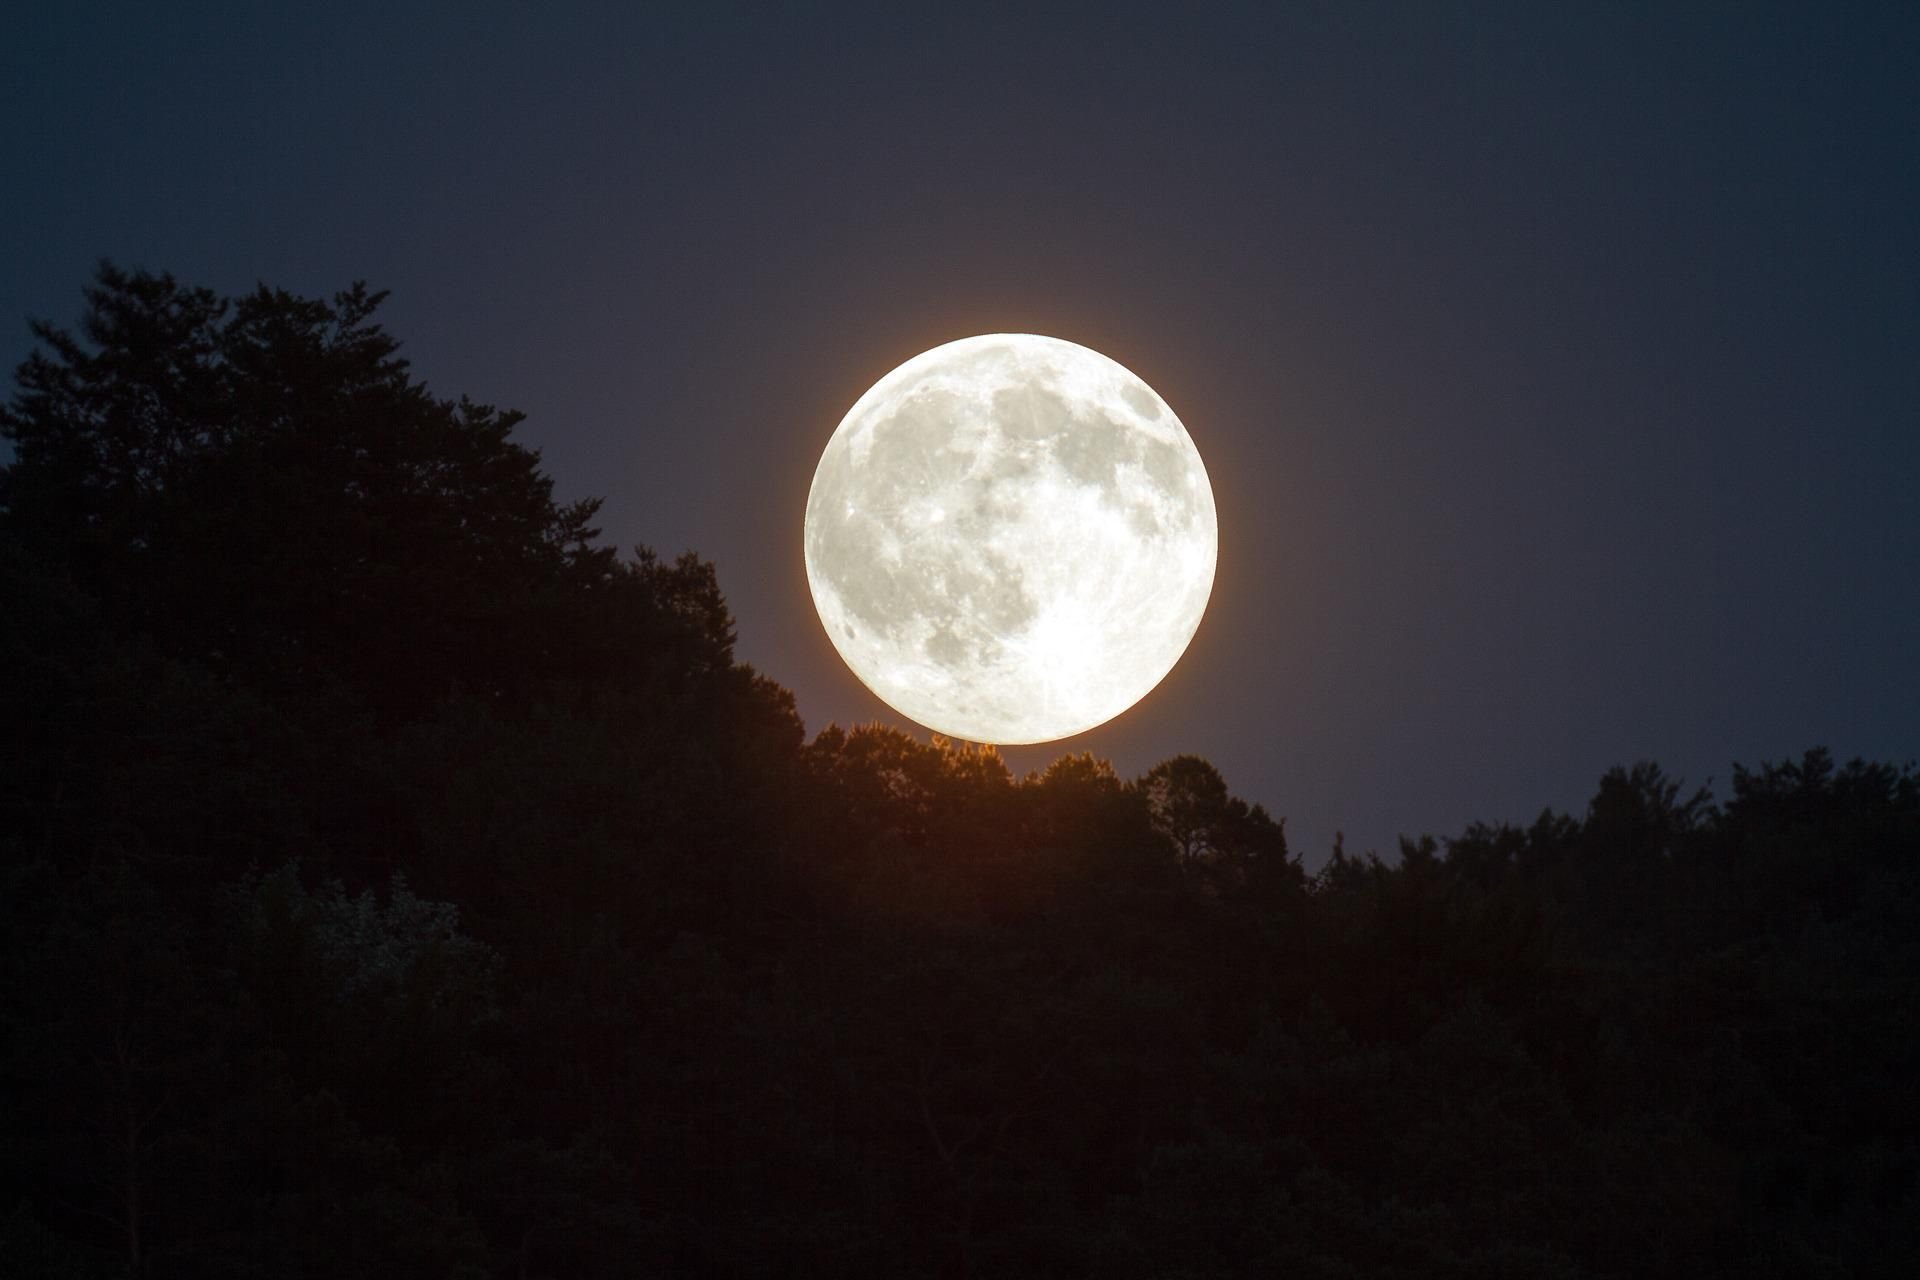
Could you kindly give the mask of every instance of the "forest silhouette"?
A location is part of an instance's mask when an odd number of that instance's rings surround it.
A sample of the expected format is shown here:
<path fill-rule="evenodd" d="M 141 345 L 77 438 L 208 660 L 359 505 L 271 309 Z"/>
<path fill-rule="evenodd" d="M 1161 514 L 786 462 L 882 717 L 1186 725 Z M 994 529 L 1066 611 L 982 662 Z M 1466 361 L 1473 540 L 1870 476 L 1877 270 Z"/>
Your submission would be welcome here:
<path fill-rule="evenodd" d="M 0 1275 L 62 1277 L 1116 1276 L 1535 1277 L 1906 1275 L 1920 1265 L 1920 777 L 1911 766 L 1804 757 L 1733 770 L 1729 796 L 1691 791 L 1644 762 L 1605 774 L 1585 812 L 1403 841 L 1394 859 L 1336 851 L 1309 876 L 1276 820 L 1191 754 L 1129 780 L 1085 753 L 1015 778 L 996 752 L 870 725 L 805 734 L 789 692 L 735 659 L 733 625 L 711 564 L 602 546 L 592 501 L 560 502 L 509 411 L 428 394 L 375 318 L 382 296 L 359 286 L 322 301 L 263 287 L 239 298 L 103 265 L 77 333 L 42 324 L 0 425 L 15 452 L 0 481 Z"/>

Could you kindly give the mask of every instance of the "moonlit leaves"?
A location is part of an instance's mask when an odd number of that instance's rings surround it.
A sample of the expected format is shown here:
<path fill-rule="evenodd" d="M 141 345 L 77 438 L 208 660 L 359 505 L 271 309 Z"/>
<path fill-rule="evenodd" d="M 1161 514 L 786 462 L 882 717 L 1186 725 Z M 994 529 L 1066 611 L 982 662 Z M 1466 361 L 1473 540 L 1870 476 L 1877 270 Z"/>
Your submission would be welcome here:
<path fill-rule="evenodd" d="M 891 707 L 938 732 L 974 741 L 1010 744 L 1053 740 L 1089 729 L 1127 709 L 1154 687 L 1184 651 L 1205 609 L 1216 565 L 1217 527 L 1211 489 L 1197 450 L 1173 411 L 1139 378 L 1097 352 L 1061 340 L 1030 335 L 988 335 L 954 342 L 919 355 L 883 378 L 854 405 L 829 441 L 814 478 L 806 515 L 805 558 L 811 592 L 828 635 L 855 674 Z"/>

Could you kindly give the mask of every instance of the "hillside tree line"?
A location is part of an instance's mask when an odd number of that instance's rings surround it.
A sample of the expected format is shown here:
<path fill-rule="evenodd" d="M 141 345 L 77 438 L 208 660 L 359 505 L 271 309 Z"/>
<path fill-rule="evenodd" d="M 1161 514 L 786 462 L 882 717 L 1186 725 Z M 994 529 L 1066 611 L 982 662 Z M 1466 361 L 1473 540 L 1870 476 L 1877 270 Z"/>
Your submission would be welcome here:
<path fill-rule="evenodd" d="M 1279 819 L 1236 796 L 1209 761 L 1179 754 L 1134 779 L 1083 753 L 1017 778 L 995 752 L 872 725 L 804 732 L 789 692 L 735 658 L 733 624 L 711 564 L 604 546 L 593 501 L 560 501 L 509 410 L 430 395 L 376 319 L 382 296 L 359 285 L 323 300 L 263 287 L 238 298 L 103 265 L 76 332 L 42 324 L 0 422 L 13 457 L 0 471 L 0 1274 L 25 1277 L 684 1276 L 1830 1277 L 1915 1274 L 1920 1247 L 1920 777 L 1911 766 L 1804 756 L 1734 770 L 1727 795 L 1692 790 L 1645 762 L 1607 772 L 1584 811 L 1404 841 L 1389 859 L 1337 850 L 1308 876 Z"/>

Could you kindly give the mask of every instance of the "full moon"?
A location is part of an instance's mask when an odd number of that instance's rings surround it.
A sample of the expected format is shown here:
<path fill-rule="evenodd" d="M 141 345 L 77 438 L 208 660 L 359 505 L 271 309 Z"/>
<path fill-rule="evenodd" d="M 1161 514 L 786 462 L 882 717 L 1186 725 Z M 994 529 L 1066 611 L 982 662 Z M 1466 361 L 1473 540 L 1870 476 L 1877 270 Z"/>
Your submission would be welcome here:
<path fill-rule="evenodd" d="M 853 405 L 825 447 L 812 484 L 805 517 L 805 565 L 813 599 L 828 636 L 855 675 L 890 707 L 938 733 L 978 742 L 1008 745 L 1049 741 L 1091 729 L 1128 709 L 1158 684 L 1184 652 L 1206 608 L 1215 572 L 1218 538 L 1213 494 L 1197 449 L 1172 409 L 1138 376 L 1096 351 L 1063 340 L 1022 333 L 965 338 L 924 352 L 889 372 Z"/>

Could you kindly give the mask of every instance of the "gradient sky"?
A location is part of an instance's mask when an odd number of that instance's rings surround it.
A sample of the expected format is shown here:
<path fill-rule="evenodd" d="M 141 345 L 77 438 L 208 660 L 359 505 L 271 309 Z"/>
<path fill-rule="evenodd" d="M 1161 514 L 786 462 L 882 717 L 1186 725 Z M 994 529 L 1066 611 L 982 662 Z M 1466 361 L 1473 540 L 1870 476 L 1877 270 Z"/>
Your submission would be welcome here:
<path fill-rule="evenodd" d="M 1095 6 L 1026 16 L 1024 7 L 469 3 L 40 5 L 10 16 L 0 39 L 0 362 L 27 353 L 29 315 L 71 324 L 99 257 L 236 292 L 259 281 L 321 294 L 359 278 L 394 292 L 383 315 L 433 389 L 519 407 L 563 498 L 601 494 L 610 538 L 713 559 L 739 624 L 740 656 L 795 691 L 809 728 L 897 717 L 856 684 L 821 632 L 805 588 L 799 527 L 814 463 L 840 416 L 872 381 L 919 350 L 976 332 L 1045 332 L 1102 350 L 1145 377 L 1182 416 L 1212 472 L 1221 518 L 1220 578 L 1193 647 L 1161 688 L 1113 724 L 1058 745 L 1007 751 L 1017 770 L 1089 749 L 1131 775 L 1182 751 L 1212 759 L 1238 793 L 1280 814 L 1311 865 L 1343 828 L 1350 848 L 1392 849 L 1396 836 L 1582 807 L 1606 767 L 1650 757 L 1695 784 L 1812 747 L 1903 762 L 1920 746 L 1920 6 L 1726 4 Z"/>

